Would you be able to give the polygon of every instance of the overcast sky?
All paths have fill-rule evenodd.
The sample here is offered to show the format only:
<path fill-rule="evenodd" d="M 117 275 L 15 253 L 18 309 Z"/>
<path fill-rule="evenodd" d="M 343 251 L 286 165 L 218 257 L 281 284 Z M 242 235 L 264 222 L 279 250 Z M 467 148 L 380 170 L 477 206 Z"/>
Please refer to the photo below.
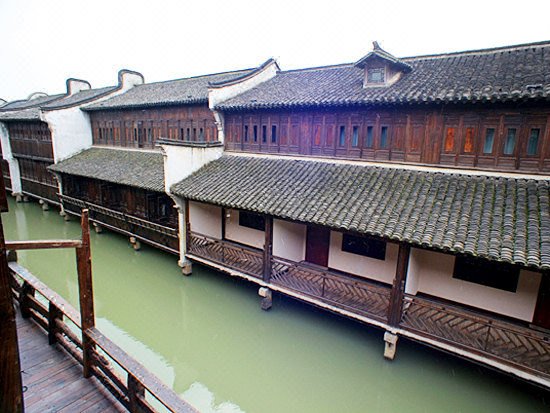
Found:
<path fill-rule="evenodd" d="M 371 49 L 373 40 L 378 40 L 382 47 L 398 57 L 474 49 L 545 40 L 550 40 L 550 0 L 523 0 L 518 2 L 472 0 L 438 1 L 419 1 L 277 0 L 273 1 L 221 0 L 170 1 L 154 0 L 0 0 L 0 97 L 9 100 L 24 98 L 34 91 L 57 93 L 65 91 L 65 78 L 72 77 L 86 79 L 95 87 L 115 85 L 117 71 L 123 67 L 143 73 L 147 82 L 178 78 L 257 66 L 270 57 L 275 57 L 283 69 L 291 69 L 356 61 Z"/>

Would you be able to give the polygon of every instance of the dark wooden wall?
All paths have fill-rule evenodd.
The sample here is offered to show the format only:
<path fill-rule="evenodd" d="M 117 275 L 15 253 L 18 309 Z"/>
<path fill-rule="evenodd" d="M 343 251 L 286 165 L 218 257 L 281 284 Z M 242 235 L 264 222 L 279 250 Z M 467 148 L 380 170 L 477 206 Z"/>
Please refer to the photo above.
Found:
<path fill-rule="evenodd" d="M 51 173 L 46 169 L 52 163 L 43 161 L 22 158 L 18 160 L 21 178 L 38 182 L 46 184 L 51 185 L 57 186 L 57 183 L 52 173 Z"/>
<path fill-rule="evenodd" d="M 177 141 L 201 141 L 212 142 L 218 140 L 217 128 L 215 124 L 213 115 L 206 104 L 202 105 L 192 105 L 156 108 L 124 110 L 115 110 L 91 112 L 91 118 L 94 144 L 131 147 L 153 148 L 159 138 Z"/>
<path fill-rule="evenodd" d="M 53 160 L 53 151 L 51 133 L 46 123 L 39 121 L 20 121 L 18 122 L 7 122 L 8 127 L 10 144 L 13 156 L 16 157 L 20 156 L 31 157 Z"/>
<path fill-rule="evenodd" d="M 81 177 L 63 175 L 63 191 L 64 195 L 83 200 L 108 208 L 154 222 L 170 226 L 176 226 L 178 222 L 178 218 L 177 211 L 173 207 L 174 203 L 172 199 L 164 193 L 153 192 L 142 189 Z"/>
<path fill-rule="evenodd" d="M 225 114 L 226 150 L 248 152 L 262 152 L 410 163 L 439 165 L 492 170 L 520 170 L 530 172 L 550 172 L 550 106 L 536 107 L 493 107 L 453 106 L 416 109 L 408 108 L 379 110 L 361 109 L 350 109 L 275 111 L 259 111 Z M 492 151 L 485 147 L 485 140 L 494 131 Z M 538 143 L 532 136 L 538 134 Z M 515 140 L 515 145 L 505 145 Z"/>

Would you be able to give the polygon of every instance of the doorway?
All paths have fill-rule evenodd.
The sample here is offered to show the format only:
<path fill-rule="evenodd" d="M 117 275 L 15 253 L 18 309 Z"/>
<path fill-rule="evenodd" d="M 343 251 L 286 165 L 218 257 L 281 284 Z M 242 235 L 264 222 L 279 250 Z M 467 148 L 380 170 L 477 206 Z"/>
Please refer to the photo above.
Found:
<path fill-rule="evenodd" d="M 328 267 L 328 261 L 330 241 L 330 229 L 321 227 L 307 226 L 306 243 L 306 255 L 305 260 L 310 263 L 325 267 Z"/>

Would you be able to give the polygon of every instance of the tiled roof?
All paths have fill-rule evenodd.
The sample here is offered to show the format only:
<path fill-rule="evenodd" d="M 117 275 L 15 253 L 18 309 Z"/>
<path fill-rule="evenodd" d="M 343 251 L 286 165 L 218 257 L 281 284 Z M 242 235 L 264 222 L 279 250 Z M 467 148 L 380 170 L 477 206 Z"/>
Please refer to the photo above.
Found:
<path fill-rule="evenodd" d="M 156 151 L 147 151 L 112 149 L 94 147 L 83 151 L 48 168 L 52 171 L 72 175 L 81 176 L 145 189 L 158 192 L 164 192 L 164 174 L 163 157 L 161 153 Z"/>
<path fill-rule="evenodd" d="M 104 101 L 86 106 L 83 110 L 99 110 L 153 106 L 184 104 L 191 104 L 207 102 L 208 98 L 208 87 L 210 82 L 216 83 L 231 80 L 249 73 L 252 69 L 243 70 L 202 76 L 138 85 L 124 93 L 113 97 Z"/>
<path fill-rule="evenodd" d="M 550 181 L 467 175 L 315 161 L 229 155 L 225 155 L 170 188 L 174 194 L 192 200 L 268 214 L 277 217 L 363 233 L 455 253 L 464 253 L 496 260 L 544 269 L 550 269 Z"/>
<path fill-rule="evenodd" d="M 0 108 L 0 113 L 5 111 L 26 109 L 27 108 L 35 107 L 49 103 L 61 98 L 66 95 L 62 94 L 57 94 L 55 95 L 50 95 L 38 97 L 30 100 L 20 100 L 9 102 L 5 105 Z"/>
<path fill-rule="evenodd" d="M 33 107 L 35 108 L 22 109 L 20 110 L 0 111 L 0 121 L 4 121 L 33 120 L 40 120 L 40 107 Z"/>
<path fill-rule="evenodd" d="M 113 86 L 111 87 L 107 87 L 94 89 L 84 90 L 69 96 L 54 101 L 41 106 L 42 109 L 47 110 L 53 110 L 60 109 L 71 106 L 75 106 L 100 97 L 114 91 L 117 87 Z"/>
<path fill-rule="evenodd" d="M 550 99 L 550 41 L 530 44 L 491 49 L 426 56 L 402 58 L 400 62 L 410 65 L 412 70 L 396 82 L 388 86 L 363 88 L 364 71 L 353 64 L 280 72 L 277 76 L 242 94 L 217 105 L 221 110 L 239 110 L 251 108 L 274 108 L 320 106 L 340 106 L 396 104 L 408 103 L 501 101 L 537 99 Z"/>

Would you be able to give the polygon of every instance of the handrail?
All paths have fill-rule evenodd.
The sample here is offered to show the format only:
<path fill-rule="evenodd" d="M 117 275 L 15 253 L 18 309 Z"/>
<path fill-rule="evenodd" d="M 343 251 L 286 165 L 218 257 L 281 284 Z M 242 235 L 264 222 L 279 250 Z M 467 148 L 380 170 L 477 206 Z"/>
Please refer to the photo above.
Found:
<path fill-rule="evenodd" d="M 177 229 L 160 224 L 149 221 L 124 212 L 114 210 L 88 201 L 82 200 L 63 194 L 57 194 L 60 198 L 68 201 L 78 205 L 82 204 L 87 207 L 94 211 L 98 212 L 103 213 L 102 211 L 107 211 L 122 216 L 122 218 L 133 222 L 144 227 L 158 231 L 170 236 L 177 236 Z"/>
<path fill-rule="evenodd" d="M 23 250 L 44 249 L 67 248 L 77 248 L 82 246 L 82 240 L 31 240 L 29 241 L 6 241 L 6 250 Z"/>
<path fill-rule="evenodd" d="M 155 408 L 145 400 L 145 391 L 149 394 L 167 409 L 172 412 L 197 412 L 197 410 L 183 400 L 172 390 L 94 327 L 83 332 L 97 349 L 93 348 L 92 363 L 92 372 L 103 383 L 107 382 L 106 386 L 130 411 L 143 412 L 155 412 Z M 50 338 L 50 344 L 56 342 L 66 349 L 79 363 L 83 364 L 83 344 L 81 339 L 76 335 L 64 319 L 65 316 L 77 329 L 81 330 L 81 322 L 79 312 L 62 297 L 38 279 L 24 267 L 15 262 L 9 262 L 9 268 L 13 277 L 21 281 L 20 287 L 15 287 L 14 292 L 19 292 L 18 300 L 20 304 L 20 309 L 23 315 L 31 318 L 47 331 Z M 116 373 L 105 374 L 105 370 L 112 370 L 110 363 L 105 357 L 99 354 L 105 354 L 128 374 L 126 383 L 119 377 L 110 377 Z M 46 300 L 47 306 L 37 299 L 37 293 Z"/>

